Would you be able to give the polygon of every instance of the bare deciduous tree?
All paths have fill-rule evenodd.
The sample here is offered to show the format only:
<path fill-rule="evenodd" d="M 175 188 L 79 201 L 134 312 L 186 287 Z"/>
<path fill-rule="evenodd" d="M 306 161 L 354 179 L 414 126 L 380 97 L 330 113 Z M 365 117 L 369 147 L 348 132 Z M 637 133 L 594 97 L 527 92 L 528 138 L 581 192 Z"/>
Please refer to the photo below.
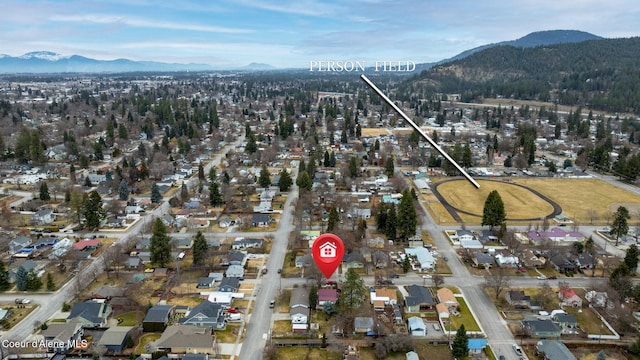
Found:
<path fill-rule="evenodd" d="M 485 286 L 493 290 L 494 290 L 496 300 L 499 300 L 501 293 L 506 289 L 510 287 L 509 269 L 505 268 L 498 267 L 498 268 L 491 269 L 491 275 L 485 276 Z"/>

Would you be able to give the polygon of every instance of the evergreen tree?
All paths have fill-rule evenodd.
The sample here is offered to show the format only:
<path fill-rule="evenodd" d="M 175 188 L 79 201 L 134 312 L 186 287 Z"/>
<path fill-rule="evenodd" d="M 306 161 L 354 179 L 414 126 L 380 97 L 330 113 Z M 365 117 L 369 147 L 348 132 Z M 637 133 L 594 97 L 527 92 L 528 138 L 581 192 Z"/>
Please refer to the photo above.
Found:
<path fill-rule="evenodd" d="M 357 162 L 355 157 L 351 157 L 349 161 L 349 173 L 350 177 L 354 178 L 358 176 L 358 171 Z"/>
<path fill-rule="evenodd" d="M 397 215 L 395 205 L 391 204 L 388 209 L 387 214 L 385 230 L 385 234 L 388 239 L 396 239 L 397 233 Z"/>
<path fill-rule="evenodd" d="M 267 188 L 269 187 L 271 183 L 270 174 L 266 166 L 267 165 L 263 165 L 260 172 L 258 182 L 261 188 Z"/>
<path fill-rule="evenodd" d="M 56 287 L 53 277 L 51 273 L 47 273 L 47 280 L 46 287 L 48 291 L 55 291 Z"/>
<path fill-rule="evenodd" d="M 160 266 L 161 267 L 165 267 L 169 263 L 171 255 L 171 251 L 170 238 L 167 234 L 166 227 L 160 219 L 156 219 L 156 220 L 153 226 L 151 239 L 150 240 L 150 248 L 151 262 Z"/>
<path fill-rule="evenodd" d="M 223 205 L 224 201 L 222 195 L 221 195 L 218 183 L 216 181 L 212 181 L 209 185 L 209 201 L 211 206 L 218 207 L 222 205 Z"/>
<path fill-rule="evenodd" d="M 336 208 L 337 207 L 332 207 L 329 213 L 327 228 L 327 232 L 333 232 L 336 227 L 340 221 L 338 212 Z"/>
<path fill-rule="evenodd" d="M 0 260 L 0 291 L 6 291 L 10 289 L 11 287 L 9 272 L 5 267 L 4 263 Z"/>
<path fill-rule="evenodd" d="M 364 282 L 353 268 L 349 268 L 346 274 L 345 279 L 342 285 L 342 290 L 338 299 L 337 305 L 340 312 L 349 312 L 361 307 L 364 303 L 367 292 Z"/>
<path fill-rule="evenodd" d="M 330 167 L 335 167 L 336 165 L 336 161 L 335 152 L 332 151 L 330 155 L 329 164 Z"/>
<path fill-rule="evenodd" d="M 497 190 L 492 190 L 489 194 L 485 202 L 483 211 L 482 226 L 489 225 L 492 230 L 497 226 L 499 226 L 506 221 L 506 214 L 503 202 Z"/>
<path fill-rule="evenodd" d="M 281 192 L 288 192 L 293 183 L 293 181 L 289 173 L 286 169 L 282 169 L 279 174 L 279 180 L 278 185 Z"/>
<path fill-rule="evenodd" d="M 252 154 L 256 152 L 257 150 L 257 145 L 255 137 L 253 133 L 251 132 L 248 137 L 248 140 L 246 145 L 245 150 L 247 153 Z"/>
<path fill-rule="evenodd" d="M 128 201 L 130 192 L 127 182 L 123 179 L 120 183 L 118 190 L 118 192 L 119 200 L 124 201 Z"/>
<path fill-rule="evenodd" d="M 184 181 L 181 186 L 180 198 L 182 202 L 182 203 L 190 201 L 189 200 L 189 190 L 187 185 Z"/>
<path fill-rule="evenodd" d="M 394 165 L 394 161 L 393 156 L 388 156 L 385 162 L 385 174 L 390 178 L 394 176 L 395 169 Z"/>
<path fill-rule="evenodd" d="M 453 339 L 452 345 L 451 345 L 453 357 L 457 359 L 463 359 L 467 357 L 469 352 L 468 343 L 468 337 L 465 328 L 463 323 L 457 331 Z"/>
<path fill-rule="evenodd" d="M 631 273 L 635 273 L 638 266 L 638 257 L 640 254 L 639 250 L 636 244 L 631 244 L 628 248 L 625 255 L 624 262 L 627 266 L 629 269 Z"/>
<path fill-rule="evenodd" d="M 194 239 L 193 248 L 193 264 L 197 266 L 204 264 L 204 260 L 206 259 L 208 251 L 208 244 L 202 232 L 198 231 Z"/>
<path fill-rule="evenodd" d="M 16 272 L 15 278 L 15 282 L 16 286 L 20 291 L 25 291 L 27 290 L 28 280 L 28 272 L 23 268 L 25 267 L 19 266 Z"/>
<path fill-rule="evenodd" d="M 27 274 L 27 290 L 30 291 L 36 291 L 41 289 L 43 284 L 42 283 L 34 269 L 31 269 Z"/>
<path fill-rule="evenodd" d="M 98 192 L 94 190 L 87 195 L 86 192 L 83 196 L 82 207 L 82 214 L 84 218 L 85 222 L 85 226 L 90 229 L 97 229 L 102 221 L 106 215 L 103 205 L 102 199 Z"/>
<path fill-rule="evenodd" d="M 628 232 L 629 228 L 627 220 L 630 219 L 630 216 L 627 208 L 623 206 L 619 206 L 614 216 L 612 224 L 611 224 L 609 233 L 616 238 L 616 246 L 618 246 L 618 242 L 620 237 L 626 235 Z"/>
<path fill-rule="evenodd" d="M 46 182 L 42 182 L 40 186 L 39 193 L 39 199 L 46 202 L 50 200 L 51 198 L 49 192 L 48 187 Z"/>
<path fill-rule="evenodd" d="M 304 170 L 303 172 L 299 174 L 296 180 L 296 184 L 299 188 L 300 191 L 305 190 L 309 191 L 312 189 L 312 185 L 313 185 L 308 173 Z"/>
<path fill-rule="evenodd" d="M 318 288 L 315 284 L 313 285 L 312 285 L 309 291 L 309 308 L 313 310 L 315 310 L 318 304 Z"/>
<path fill-rule="evenodd" d="M 402 197 L 400 203 L 398 207 L 398 212 L 397 216 L 398 220 L 398 224 L 397 226 L 400 237 L 406 240 L 416 234 L 417 220 L 417 214 L 414 205 L 414 201 L 409 188 L 405 188 L 402 193 Z"/>
<path fill-rule="evenodd" d="M 328 151 L 325 151 L 324 156 L 323 166 L 325 167 L 329 167 L 330 165 L 330 156 Z"/>
<path fill-rule="evenodd" d="M 411 268 L 411 261 L 408 255 L 405 255 L 401 266 L 402 268 L 403 273 L 407 273 Z"/>
<path fill-rule="evenodd" d="M 198 166 L 198 176 L 199 182 L 203 183 L 205 181 L 205 177 L 204 168 L 202 162 L 200 162 Z M 213 167 L 212 168 L 213 170 Z"/>
<path fill-rule="evenodd" d="M 151 187 L 151 192 L 150 199 L 152 203 L 158 203 L 162 201 L 162 196 L 160 192 L 159 187 L 156 182 L 154 182 Z"/>

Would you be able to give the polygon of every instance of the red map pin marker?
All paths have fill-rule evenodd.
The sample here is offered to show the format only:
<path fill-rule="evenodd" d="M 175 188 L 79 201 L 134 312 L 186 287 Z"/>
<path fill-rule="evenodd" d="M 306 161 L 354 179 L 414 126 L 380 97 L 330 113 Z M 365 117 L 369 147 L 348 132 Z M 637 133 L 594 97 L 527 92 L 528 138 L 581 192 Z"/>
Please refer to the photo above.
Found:
<path fill-rule="evenodd" d="M 325 233 L 316 238 L 312 246 L 312 255 L 315 262 L 326 278 L 330 278 L 342 261 L 344 253 L 344 246 L 342 240 L 336 235 L 329 233 Z"/>

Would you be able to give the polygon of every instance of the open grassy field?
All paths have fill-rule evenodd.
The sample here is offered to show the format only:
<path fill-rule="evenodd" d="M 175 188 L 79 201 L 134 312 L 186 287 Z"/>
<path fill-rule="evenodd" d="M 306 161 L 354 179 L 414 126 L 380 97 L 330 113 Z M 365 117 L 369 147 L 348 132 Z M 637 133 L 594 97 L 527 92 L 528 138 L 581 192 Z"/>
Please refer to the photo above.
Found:
<path fill-rule="evenodd" d="M 640 219 L 640 196 L 629 192 L 600 180 L 596 179 L 540 179 L 513 179 L 513 183 L 524 185 L 538 191 L 548 197 L 562 207 L 562 213 L 580 224 L 604 225 L 609 223 L 611 214 L 616 211 L 618 206 L 625 206 L 629 210 L 631 217 L 629 221 L 633 223 Z M 446 182 L 439 186 L 438 190 L 445 199 L 454 207 L 476 214 L 481 215 L 485 201 L 490 191 L 497 190 L 503 200 L 508 219 L 538 218 L 547 215 L 552 212 L 552 206 L 530 191 L 513 185 L 509 182 L 489 181 L 477 180 L 481 186 L 479 190 L 469 185 L 466 180 Z M 454 221 L 441 204 L 433 200 L 433 195 L 428 195 L 428 206 L 435 220 L 442 224 Z M 481 218 L 459 213 L 464 222 L 470 224 L 480 224 Z"/>
<path fill-rule="evenodd" d="M 391 134 L 387 128 L 361 128 L 361 135 L 364 136 L 372 136 L 387 135 Z"/>
<path fill-rule="evenodd" d="M 486 181 L 479 180 L 480 189 L 473 188 L 465 179 L 459 181 L 453 181 L 442 184 L 437 188 L 440 194 L 448 201 L 450 205 L 458 209 L 470 212 L 478 215 L 482 215 L 485 200 L 491 191 L 497 190 L 501 197 L 505 205 L 506 214 L 508 219 L 515 219 L 538 218 L 545 216 L 551 213 L 553 209 L 551 205 L 525 188 L 518 187 L 506 182 Z M 459 215 L 467 222 L 479 222 L 481 218 L 468 216 L 460 213 Z"/>
<path fill-rule="evenodd" d="M 640 196 L 627 191 L 603 181 L 596 179 L 518 179 L 517 183 L 530 187 L 544 194 L 559 204 L 563 209 L 564 214 L 581 224 L 605 224 L 609 222 L 609 216 L 621 205 L 627 207 L 631 216 L 630 223 L 635 223 L 640 217 L 638 210 L 640 206 Z M 595 215 L 592 220 L 591 214 Z"/>

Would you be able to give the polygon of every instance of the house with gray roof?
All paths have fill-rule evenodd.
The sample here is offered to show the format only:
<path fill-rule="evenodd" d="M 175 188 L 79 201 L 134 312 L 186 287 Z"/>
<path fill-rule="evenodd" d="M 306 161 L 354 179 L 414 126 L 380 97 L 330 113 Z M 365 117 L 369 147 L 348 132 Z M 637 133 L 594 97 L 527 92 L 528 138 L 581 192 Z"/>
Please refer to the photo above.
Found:
<path fill-rule="evenodd" d="M 209 288 L 213 287 L 214 283 L 215 283 L 215 279 L 210 277 L 201 277 L 198 279 L 197 288 Z"/>
<path fill-rule="evenodd" d="M 223 278 L 219 286 L 219 291 L 222 292 L 235 292 L 239 289 L 240 283 L 240 278 L 238 277 L 227 277 Z"/>
<path fill-rule="evenodd" d="M 71 348 L 75 341 L 79 342 L 84 334 L 83 326 L 80 322 L 76 321 L 65 323 L 50 323 L 44 331 L 43 329 L 41 334 L 48 343 L 48 352 L 66 353 Z"/>
<path fill-rule="evenodd" d="M 155 305 L 148 310 L 142 323 L 143 327 L 143 331 L 150 332 L 161 331 L 165 329 L 167 325 L 175 310 L 174 306 L 168 305 Z"/>
<path fill-rule="evenodd" d="M 526 321 L 522 321 L 523 328 L 527 333 L 531 337 L 548 339 L 549 338 L 559 338 L 561 334 L 561 330 L 555 323 L 550 320 L 530 320 Z"/>
<path fill-rule="evenodd" d="M 264 243 L 264 239 L 254 238 L 238 238 L 233 241 L 231 248 L 234 250 L 242 250 L 250 248 L 258 248 L 262 247 Z"/>
<path fill-rule="evenodd" d="M 225 272 L 225 275 L 227 278 L 232 277 L 239 278 L 243 278 L 244 276 L 244 267 L 240 265 L 229 265 L 229 266 Z"/>
<path fill-rule="evenodd" d="M 132 326 L 112 326 L 105 331 L 102 335 L 97 344 L 106 348 L 108 352 L 118 354 L 122 353 L 126 347 L 127 338 L 130 337 L 131 332 L 135 328 Z"/>
<path fill-rule="evenodd" d="M 31 245 L 32 243 L 32 239 L 26 236 L 18 236 L 9 242 L 9 250 L 11 254 L 15 254 L 20 252 L 25 248 Z"/>
<path fill-rule="evenodd" d="M 427 332 L 427 330 L 424 322 L 422 318 L 415 316 L 408 318 L 408 323 L 409 333 L 413 336 L 426 336 Z"/>
<path fill-rule="evenodd" d="M 39 225 L 44 225 L 51 224 L 54 220 L 55 222 L 55 214 L 52 209 L 42 209 L 32 214 L 31 218 L 30 220 L 32 224 Z"/>
<path fill-rule="evenodd" d="M 252 214 L 251 225 L 253 227 L 267 227 L 270 225 L 271 221 L 271 215 L 262 213 Z"/>
<path fill-rule="evenodd" d="M 576 334 L 578 330 L 578 323 L 577 318 L 573 315 L 565 313 L 558 313 L 553 316 L 552 320 L 556 323 L 561 330 L 561 334 Z"/>
<path fill-rule="evenodd" d="M 417 285 L 408 285 L 407 290 L 408 294 L 405 299 L 405 304 L 407 312 L 422 312 L 431 310 L 435 308 L 436 303 L 432 296 L 430 292 L 427 288 Z"/>
<path fill-rule="evenodd" d="M 226 319 L 224 315 L 223 309 L 220 304 L 215 304 L 207 300 L 205 300 L 198 305 L 190 310 L 184 317 L 179 320 L 179 323 L 184 325 L 205 326 L 214 329 L 224 329 L 226 325 Z"/>
<path fill-rule="evenodd" d="M 478 251 L 473 253 L 472 258 L 473 261 L 476 266 L 480 268 L 481 267 L 487 269 L 491 268 L 495 263 L 495 259 L 492 255 L 482 252 Z"/>
<path fill-rule="evenodd" d="M 240 265 L 244 266 L 246 262 L 246 254 L 245 252 L 237 251 L 232 251 L 228 253 L 227 254 L 227 261 L 229 265 Z"/>
<path fill-rule="evenodd" d="M 124 265 L 125 269 L 138 269 L 142 264 L 142 260 L 140 257 L 136 256 L 131 256 L 126 260 Z"/>
<path fill-rule="evenodd" d="M 156 351 L 166 351 L 173 354 L 202 353 L 212 355 L 216 355 L 216 342 L 214 334 L 211 327 L 205 326 L 177 325 L 171 325 L 164 331 L 159 339 L 152 343 Z"/>
<path fill-rule="evenodd" d="M 555 340 L 540 340 L 536 345 L 536 349 L 538 353 L 542 355 L 546 360 L 577 360 L 577 359 L 562 342 Z"/>
<path fill-rule="evenodd" d="M 357 333 L 371 334 L 372 336 L 374 329 L 374 321 L 372 317 L 356 317 L 354 320 L 354 331 Z"/>
<path fill-rule="evenodd" d="M 78 321 L 86 328 L 98 328 L 106 326 L 108 317 L 111 314 L 112 310 L 110 305 L 103 302 L 88 301 L 84 302 L 77 302 L 72 305 L 69 316 L 67 318 L 67 322 L 74 320 Z"/>

